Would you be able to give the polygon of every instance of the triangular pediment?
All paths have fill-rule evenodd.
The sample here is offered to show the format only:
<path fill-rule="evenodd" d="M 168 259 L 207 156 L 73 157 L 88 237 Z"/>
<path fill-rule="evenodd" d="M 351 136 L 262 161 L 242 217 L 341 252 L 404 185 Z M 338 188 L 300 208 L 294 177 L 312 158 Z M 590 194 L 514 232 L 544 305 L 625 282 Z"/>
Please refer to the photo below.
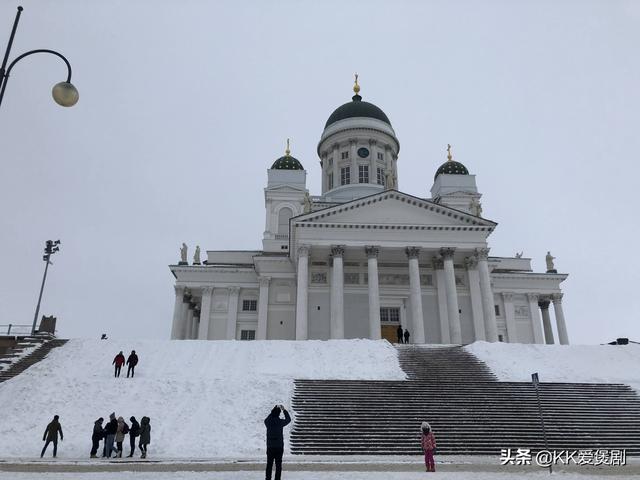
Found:
<path fill-rule="evenodd" d="M 304 192 L 307 190 L 303 187 L 299 187 L 295 185 L 285 184 L 279 184 L 277 185 L 269 186 L 265 188 L 265 191 L 274 192 Z"/>
<path fill-rule="evenodd" d="M 339 205 L 327 208 L 293 218 L 292 222 L 296 224 L 307 223 L 378 225 L 403 225 L 436 227 L 440 226 L 447 227 L 457 226 L 464 227 L 495 227 L 496 223 L 449 207 L 393 190 L 389 190 Z"/>

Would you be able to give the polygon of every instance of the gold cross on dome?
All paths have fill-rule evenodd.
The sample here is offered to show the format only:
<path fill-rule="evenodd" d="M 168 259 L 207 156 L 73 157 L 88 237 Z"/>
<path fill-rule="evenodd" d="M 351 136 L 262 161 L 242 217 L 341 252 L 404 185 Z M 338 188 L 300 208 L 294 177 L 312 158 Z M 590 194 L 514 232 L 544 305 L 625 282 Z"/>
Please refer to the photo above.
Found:
<path fill-rule="evenodd" d="M 449 143 L 447 146 L 447 155 L 448 161 L 452 161 L 451 146 Z"/>
<path fill-rule="evenodd" d="M 360 87 L 358 83 L 358 75 L 359 74 L 355 73 L 355 85 L 354 83 L 353 91 L 357 94 L 359 93 L 360 89 Z"/>
<path fill-rule="evenodd" d="M 290 140 L 291 139 L 287 138 L 287 146 L 285 152 L 285 156 L 290 156 Z"/>

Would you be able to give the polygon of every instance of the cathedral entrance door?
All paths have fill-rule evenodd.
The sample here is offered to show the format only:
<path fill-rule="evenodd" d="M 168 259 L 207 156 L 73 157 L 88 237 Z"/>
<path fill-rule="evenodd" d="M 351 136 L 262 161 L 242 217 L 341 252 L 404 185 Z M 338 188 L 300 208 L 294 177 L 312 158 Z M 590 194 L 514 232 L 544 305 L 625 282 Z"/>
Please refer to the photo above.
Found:
<path fill-rule="evenodd" d="M 397 329 L 400 324 L 400 307 L 381 307 L 380 310 L 381 332 L 381 338 L 385 339 L 391 343 L 397 343 Z"/>

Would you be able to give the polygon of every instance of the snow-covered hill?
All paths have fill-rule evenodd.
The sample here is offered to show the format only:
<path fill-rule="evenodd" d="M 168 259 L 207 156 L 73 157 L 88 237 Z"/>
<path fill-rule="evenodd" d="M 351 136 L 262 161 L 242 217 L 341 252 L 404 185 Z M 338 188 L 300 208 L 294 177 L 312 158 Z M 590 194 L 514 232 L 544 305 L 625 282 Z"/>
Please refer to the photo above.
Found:
<path fill-rule="evenodd" d="M 65 437 L 59 449 L 59 457 L 89 457 L 93 423 L 100 415 L 106 419 L 112 411 L 126 419 L 133 415 L 139 419 L 144 415 L 151 417 L 152 433 L 149 457 L 180 458 L 245 457 L 261 456 L 264 452 L 264 419 L 275 404 L 288 404 L 292 395 L 293 379 L 369 379 L 392 380 L 405 379 L 405 375 L 399 366 L 395 349 L 385 341 L 354 340 L 344 341 L 260 341 L 248 342 L 226 341 L 129 341 L 71 340 L 65 346 L 53 350 L 44 360 L 17 377 L 0 385 L 0 406 L 2 413 L 0 424 L 0 458 L 37 456 L 42 446 L 42 433 L 54 414 L 59 414 Z M 126 356 L 134 348 L 141 359 L 134 379 L 127 379 L 125 370 L 120 378 L 114 378 L 111 363 L 118 351 L 123 350 Z"/>
<path fill-rule="evenodd" d="M 640 345 L 635 344 L 623 345 L 538 345 L 476 342 L 464 348 L 486 363 L 501 381 L 531 381 L 531 373 L 538 372 L 540 381 L 548 382 L 622 383 L 633 386 L 640 394 Z"/>

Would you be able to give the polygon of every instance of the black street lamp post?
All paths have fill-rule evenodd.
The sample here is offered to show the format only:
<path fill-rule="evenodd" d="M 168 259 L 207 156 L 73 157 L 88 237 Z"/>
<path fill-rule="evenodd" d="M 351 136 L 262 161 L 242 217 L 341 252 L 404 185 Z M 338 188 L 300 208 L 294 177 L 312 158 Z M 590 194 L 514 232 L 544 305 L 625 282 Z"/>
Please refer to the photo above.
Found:
<path fill-rule="evenodd" d="M 76 88 L 71 82 L 72 70 L 69 62 L 61 53 L 48 49 L 38 49 L 29 51 L 22 54 L 16 58 L 7 66 L 9 56 L 23 7 L 18 6 L 16 15 L 8 43 L 0 69 L 0 105 L 1 105 L 5 90 L 9 77 L 11 71 L 17 62 L 26 57 L 38 53 L 46 53 L 54 55 L 63 60 L 66 64 L 68 73 L 66 81 L 61 82 L 55 85 L 52 90 L 52 95 L 56 103 L 62 106 L 69 107 L 75 105 L 79 98 L 79 94 Z"/>
<path fill-rule="evenodd" d="M 38 317 L 44 288 L 49 264 L 51 263 L 50 260 L 51 255 L 52 255 L 59 251 L 60 240 L 53 241 L 49 239 L 46 243 L 43 258 L 46 264 L 42 282 L 37 305 L 32 326 L 31 335 L 34 335 L 36 331 L 36 325 Z"/>

